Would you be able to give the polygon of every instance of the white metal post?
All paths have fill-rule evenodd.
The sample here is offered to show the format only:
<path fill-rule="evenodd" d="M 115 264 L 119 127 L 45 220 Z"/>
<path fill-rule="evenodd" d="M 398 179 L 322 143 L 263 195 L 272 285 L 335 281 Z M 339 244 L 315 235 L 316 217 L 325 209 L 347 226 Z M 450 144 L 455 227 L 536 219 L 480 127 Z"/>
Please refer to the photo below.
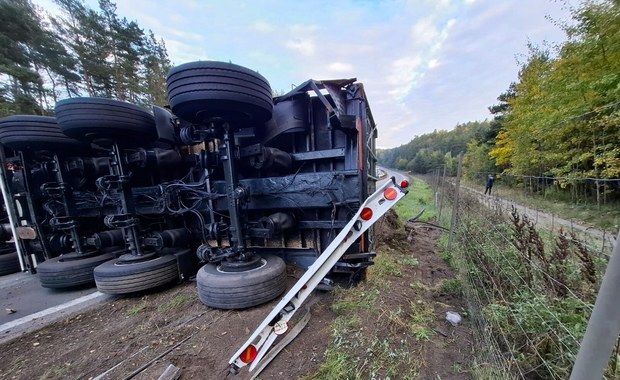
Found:
<path fill-rule="evenodd" d="M 620 289 L 620 244 L 620 233 L 619 231 L 614 249 L 606 270 L 592 313 L 571 374 L 570 380 L 581 380 L 602 379 L 620 332 L 620 302 L 618 302 L 618 289 Z"/>

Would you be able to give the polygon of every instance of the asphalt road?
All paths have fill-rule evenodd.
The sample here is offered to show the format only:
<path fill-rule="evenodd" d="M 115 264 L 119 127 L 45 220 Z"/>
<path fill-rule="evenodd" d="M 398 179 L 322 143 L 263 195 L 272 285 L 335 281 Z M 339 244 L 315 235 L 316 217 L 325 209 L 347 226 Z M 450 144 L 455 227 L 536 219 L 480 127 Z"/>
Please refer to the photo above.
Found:
<path fill-rule="evenodd" d="M 37 275 L 26 273 L 16 273 L 0 277 L 0 341 L 5 340 L 14 334 L 41 326 L 81 308 L 111 298 L 97 291 L 94 286 L 61 291 L 44 288 L 40 285 Z"/>
<path fill-rule="evenodd" d="M 402 173 L 394 170 L 381 167 L 380 168 L 380 169 L 387 173 L 387 177 L 384 178 L 378 181 L 377 186 L 381 185 L 387 181 L 393 176 L 395 177 L 396 183 L 400 184 L 403 180 L 411 181 L 410 180 L 404 173 Z"/>

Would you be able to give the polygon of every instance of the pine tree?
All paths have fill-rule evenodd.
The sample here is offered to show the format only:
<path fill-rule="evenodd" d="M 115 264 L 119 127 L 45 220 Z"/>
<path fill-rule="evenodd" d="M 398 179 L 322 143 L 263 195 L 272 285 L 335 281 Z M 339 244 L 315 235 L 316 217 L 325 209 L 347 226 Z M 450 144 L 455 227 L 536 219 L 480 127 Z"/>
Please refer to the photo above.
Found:
<path fill-rule="evenodd" d="M 152 30 L 149 30 L 148 36 L 145 37 L 142 58 L 143 70 L 142 75 L 144 79 L 146 96 L 143 102 L 147 104 L 152 104 L 162 106 L 167 105 L 166 78 L 167 74 L 172 65 L 167 54 L 164 41 L 162 40 L 158 42 Z"/>
<path fill-rule="evenodd" d="M 41 37 L 43 32 L 33 7 L 28 0 L 15 0 L 11 1 L 1 0 L 0 5 L 0 73 L 5 74 L 7 79 L 2 81 L 3 113 L 40 114 L 44 112 L 42 105 L 37 101 L 42 85 L 42 80 L 38 72 L 34 69 L 32 56 L 34 41 Z"/>

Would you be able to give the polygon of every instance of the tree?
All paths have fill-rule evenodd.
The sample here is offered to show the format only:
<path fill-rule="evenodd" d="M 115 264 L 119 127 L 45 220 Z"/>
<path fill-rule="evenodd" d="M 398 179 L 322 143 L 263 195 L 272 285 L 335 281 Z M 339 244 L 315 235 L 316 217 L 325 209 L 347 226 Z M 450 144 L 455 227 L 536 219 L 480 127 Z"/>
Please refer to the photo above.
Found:
<path fill-rule="evenodd" d="M 618 171 L 620 158 L 617 150 L 620 132 L 615 105 L 620 97 L 620 4 L 610 1 L 587 1 L 571 11 L 575 23 L 564 27 L 569 40 L 558 48 L 556 53 L 530 45 L 530 53 L 519 74 L 519 80 L 515 87 L 514 96 L 508 98 L 508 109 L 502 116 L 502 126 L 490 155 L 507 170 L 515 174 L 607 178 Z"/>
<path fill-rule="evenodd" d="M 146 95 L 145 103 L 163 106 L 167 104 L 166 79 L 167 74 L 172 66 L 167 54 L 164 41 L 162 40 L 158 42 L 152 30 L 150 30 L 144 40 L 142 58 L 144 84 Z"/>
<path fill-rule="evenodd" d="M 155 103 L 161 105 L 166 105 L 165 77 L 171 65 L 163 41 L 158 41 L 151 30 L 147 37 L 137 22 L 118 17 L 116 5 L 109 0 L 99 0 L 99 10 L 90 9 L 80 0 L 54 0 L 61 8 L 61 15 L 41 17 L 42 10 L 34 7 L 29 0 L 0 0 L 0 75 L 0 116 L 17 113 L 26 114 L 41 114 L 50 113 L 57 99 L 75 96 L 100 96 L 119 99 L 146 106 Z"/>
<path fill-rule="evenodd" d="M 469 142 L 473 140 L 478 141 L 484 140 L 489 132 L 490 124 L 487 120 L 483 122 L 471 122 L 457 125 L 453 131 L 436 130 L 431 133 L 416 137 L 406 144 L 395 148 L 378 151 L 378 159 L 381 164 L 390 167 L 402 166 L 414 172 L 424 174 L 445 164 L 449 166 L 447 170 L 448 175 L 454 175 L 456 171 L 456 163 L 453 157 L 466 150 Z"/>
<path fill-rule="evenodd" d="M 99 0 L 99 12 L 86 7 L 81 0 L 55 0 L 64 12 L 60 18 L 54 19 L 55 26 L 67 37 L 69 49 L 76 58 L 79 73 L 83 79 L 82 86 L 90 96 L 102 96 L 144 105 L 157 104 L 163 105 L 167 103 L 165 88 L 165 77 L 171 66 L 163 40 L 158 42 L 152 30 L 146 35 L 137 22 L 118 17 L 116 4 L 109 0 Z"/>
<path fill-rule="evenodd" d="M 26 0 L 15 0 L 13 1 L 0 1 L 0 73 L 5 74 L 7 79 L 2 81 L 4 110 L 10 113 L 43 114 L 44 108 L 36 101 L 40 96 L 42 80 L 39 74 L 33 66 L 33 61 L 36 50 L 36 41 L 42 39 L 43 31 L 39 22 L 32 4 Z"/>
<path fill-rule="evenodd" d="M 490 158 L 489 154 L 490 146 L 486 143 L 474 140 L 468 144 L 467 150 L 463 158 L 463 172 L 466 177 L 472 179 L 478 178 L 481 173 L 488 173 L 497 171 L 494 161 Z"/>

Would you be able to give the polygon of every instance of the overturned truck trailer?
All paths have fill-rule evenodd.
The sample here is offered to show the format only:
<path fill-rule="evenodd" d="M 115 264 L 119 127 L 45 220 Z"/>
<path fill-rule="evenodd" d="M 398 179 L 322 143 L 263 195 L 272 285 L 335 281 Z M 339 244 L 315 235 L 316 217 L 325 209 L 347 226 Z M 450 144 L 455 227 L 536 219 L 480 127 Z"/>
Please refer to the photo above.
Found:
<path fill-rule="evenodd" d="M 308 268 L 351 219 L 368 196 L 375 191 L 375 125 L 362 84 L 353 79 L 322 81 L 309 80 L 285 95 L 273 98 L 269 82 L 256 72 L 234 64 L 201 60 L 172 68 L 167 79 L 169 109 L 154 106 L 152 112 L 125 102 L 101 98 L 71 98 L 57 103 L 54 117 L 18 115 L 0 119 L 3 190 L 11 225 L 24 269 L 39 274 L 43 287 L 66 288 L 94 281 L 101 292 L 120 294 L 136 292 L 197 275 L 199 297 L 204 304 L 223 309 L 245 308 L 268 301 L 284 292 L 285 261 Z M 372 230 L 365 231 L 330 270 L 354 278 L 362 278 L 374 255 Z"/>

